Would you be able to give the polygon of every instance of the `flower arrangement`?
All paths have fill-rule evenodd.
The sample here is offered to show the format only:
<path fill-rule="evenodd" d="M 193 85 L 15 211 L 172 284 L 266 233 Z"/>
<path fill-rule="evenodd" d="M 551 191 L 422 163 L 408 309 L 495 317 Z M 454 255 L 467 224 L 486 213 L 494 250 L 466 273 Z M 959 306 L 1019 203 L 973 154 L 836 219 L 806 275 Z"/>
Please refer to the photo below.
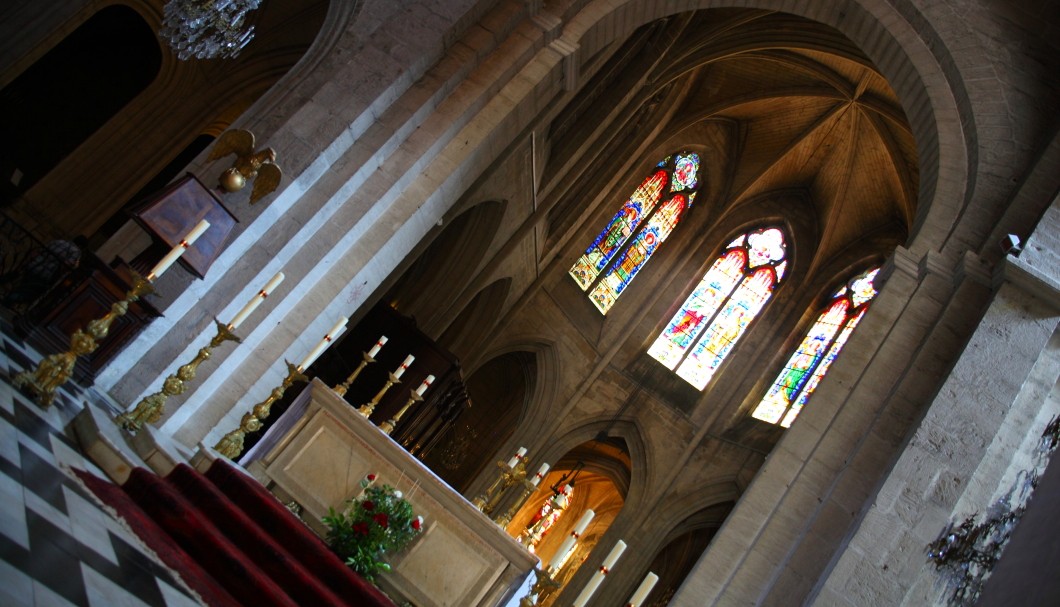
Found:
<path fill-rule="evenodd" d="M 341 513 L 329 508 L 329 514 L 321 519 L 329 529 L 327 539 L 330 546 L 352 568 L 366 579 L 374 582 L 377 573 L 391 571 L 390 565 L 384 560 L 387 554 L 401 551 L 423 531 L 423 518 L 415 515 L 411 505 L 404 498 L 402 492 L 388 485 L 374 486 L 376 475 L 370 474 L 360 482 L 362 490 L 359 496 L 348 501 L 348 507 Z"/>

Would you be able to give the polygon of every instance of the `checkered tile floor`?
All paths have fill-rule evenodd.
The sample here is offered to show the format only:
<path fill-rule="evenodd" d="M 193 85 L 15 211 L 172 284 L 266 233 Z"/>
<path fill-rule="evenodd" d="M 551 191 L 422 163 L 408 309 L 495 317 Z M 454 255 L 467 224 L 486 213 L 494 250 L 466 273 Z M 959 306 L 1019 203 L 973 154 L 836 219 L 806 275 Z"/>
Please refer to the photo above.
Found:
<path fill-rule="evenodd" d="M 114 404 L 91 389 L 85 389 L 70 383 L 61 388 L 54 406 L 44 411 L 9 385 L 12 377 L 24 369 L 33 369 L 40 356 L 12 336 L 7 326 L 0 325 L 0 526 L 0 605 L 7 607 L 36 606 L 190 606 L 199 604 L 184 587 L 123 525 L 108 515 L 68 471 L 71 466 L 107 477 L 82 455 L 75 439 L 64 428 L 81 409 L 83 401 L 90 398 L 106 410 L 115 411 Z"/>

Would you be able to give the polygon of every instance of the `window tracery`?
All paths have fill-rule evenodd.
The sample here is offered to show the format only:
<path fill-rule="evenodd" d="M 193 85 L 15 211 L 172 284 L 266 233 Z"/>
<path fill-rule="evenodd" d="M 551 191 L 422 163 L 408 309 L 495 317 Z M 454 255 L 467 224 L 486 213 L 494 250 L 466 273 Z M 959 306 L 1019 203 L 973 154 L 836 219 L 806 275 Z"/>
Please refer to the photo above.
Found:
<path fill-rule="evenodd" d="M 671 233 L 693 202 L 700 185 L 699 175 L 700 161 L 698 154 L 691 152 L 682 152 L 667 157 L 658 164 L 652 174 L 645 178 L 602 231 L 568 272 L 583 291 L 589 291 L 589 298 L 601 313 L 606 314 L 621 294 L 652 255 Z"/>
<path fill-rule="evenodd" d="M 808 400 L 868 308 L 869 304 L 876 294 L 873 282 L 880 268 L 874 268 L 855 277 L 835 292 L 830 303 L 824 309 L 792 355 L 766 395 L 752 413 L 754 418 L 785 427 L 789 427 Z"/>
<path fill-rule="evenodd" d="M 786 238 L 780 228 L 770 227 L 746 233 L 731 241 L 648 350 L 648 354 L 700 390 L 704 388 L 783 278 L 787 267 Z"/>

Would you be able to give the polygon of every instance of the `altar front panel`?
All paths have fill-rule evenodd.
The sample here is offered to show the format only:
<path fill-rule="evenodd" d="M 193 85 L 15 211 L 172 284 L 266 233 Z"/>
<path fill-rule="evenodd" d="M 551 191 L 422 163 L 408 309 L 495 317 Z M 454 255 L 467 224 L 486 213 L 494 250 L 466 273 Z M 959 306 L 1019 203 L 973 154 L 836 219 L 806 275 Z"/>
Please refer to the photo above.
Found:
<path fill-rule="evenodd" d="M 537 564 L 537 560 L 505 532 L 321 382 L 314 381 L 284 415 L 289 417 L 274 428 L 284 435 L 268 437 L 272 448 L 248 467 L 278 493 L 298 503 L 303 509 L 303 518 L 321 535 L 326 531 L 320 520 L 331 508 L 342 509 L 346 501 L 360 492 L 360 480 L 372 472 L 378 476 L 377 482 L 400 488 L 417 513 L 425 517 L 425 531 L 406 552 L 390 559 L 395 570 L 381 577 L 380 586 L 418 605 L 446 607 L 501 605 Z"/>

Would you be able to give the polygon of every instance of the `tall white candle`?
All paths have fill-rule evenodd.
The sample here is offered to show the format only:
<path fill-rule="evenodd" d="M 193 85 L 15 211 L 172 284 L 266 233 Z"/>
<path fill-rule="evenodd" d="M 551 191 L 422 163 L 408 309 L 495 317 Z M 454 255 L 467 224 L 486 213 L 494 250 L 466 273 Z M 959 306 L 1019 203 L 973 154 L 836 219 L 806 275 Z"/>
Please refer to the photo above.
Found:
<path fill-rule="evenodd" d="M 609 554 L 600 568 L 594 575 L 573 603 L 574 607 L 583 607 L 590 599 L 626 549 L 625 541 L 619 540 Z"/>
<path fill-rule="evenodd" d="M 520 447 L 517 451 L 515 455 L 509 460 L 507 464 L 509 468 L 514 468 L 523 457 L 526 454 L 527 450 L 525 447 Z"/>
<path fill-rule="evenodd" d="M 575 544 L 592 520 L 596 513 L 591 509 L 588 508 L 565 539 L 550 561 L 548 568 L 553 568 L 553 564 L 558 568 L 566 561 L 569 552 L 573 549 Z"/>
<path fill-rule="evenodd" d="M 649 571 L 635 592 L 626 605 L 626 607 L 637 607 L 643 603 L 659 579 L 657 575 Z"/>
<path fill-rule="evenodd" d="M 201 235 L 210 225 L 208 221 L 203 219 L 174 246 L 165 257 L 156 264 L 148 274 L 146 278 L 149 281 L 154 281 L 172 265 Z"/>
<path fill-rule="evenodd" d="M 393 373 L 395 378 L 400 378 L 403 374 L 410 366 L 415 359 L 413 355 L 409 354 L 404 361 Z"/>
<path fill-rule="evenodd" d="M 315 347 L 303 360 L 298 366 L 299 371 L 303 371 L 309 367 L 344 330 L 348 319 L 342 316 L 334 326 Z"/>
<path fill-rule="evenodd" d="M 421 384 L 416 390 L 415 392 L 417 395 L 422 397 L 424 393 L 431 384 L 435 379 L 435 375 L 428 375 Z"/>
<path fill-rule="evenodd" d="M 551 466 L 547 463 L 543 463 L 531 481 L 531 485 L 537 486 L 540 482 L 548 471 Z"/>
<path fill-rule="evenodd" d="M 374 358 L 385 344 L 387 343 L 388 339 L 384 334 L 379 339 L 372 347 L 367 353 L 369 358 Z"/>
<path fill-rule="evenodd" d="M 251 299 L 237 314 L 228 325 L 228 330 L 234 330 L 248 318 L 249 316 L 285 278 L 283 272 L 279 272 L 257 293 Z"/>

